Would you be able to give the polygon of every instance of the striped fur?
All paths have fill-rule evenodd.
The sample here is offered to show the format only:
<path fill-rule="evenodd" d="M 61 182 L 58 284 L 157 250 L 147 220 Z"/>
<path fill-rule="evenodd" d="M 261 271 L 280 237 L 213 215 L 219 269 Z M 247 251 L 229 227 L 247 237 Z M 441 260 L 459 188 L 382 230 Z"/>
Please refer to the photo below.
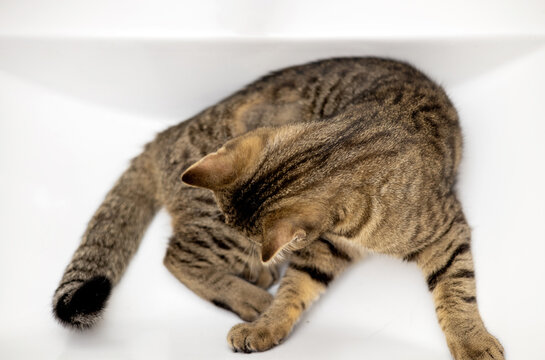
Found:
<path fill-rule="evenodd" d="M 81 328 L 93 325 L 99 317 L 112 287 L 117 283 L 137 247 L 145 227 L 159 207 L 164 206 L 172 216 L 173 232 L 164 262 L 170 271 L 198 295 L 252 323 L 236 325 L 227 336 L 233 350 L 247 352 L 266 350 L 280 343 L 291 331 L 301 315 L 348 265 L 362 258 L 367 249 L 416 262 L 421 267 L 435 301 L 437 315 L 455 359 L 503 359 L 502 346 L 486 331 L 477 309 L 469 230 L 453 188 L 462 150 L 461 135 L 456 112 L 443 90 L 419 71 L 402 62 L 375 58 L 338 58 L 292 67 L 270 74 L 192 118 L 159 134 L 124 174 L 94 216 L 54 296 L 55 315 L 64 323 Z M 289 264 L 274 298 L 265 290 L 278 279 L 277 265 L 284 260 Z"/>

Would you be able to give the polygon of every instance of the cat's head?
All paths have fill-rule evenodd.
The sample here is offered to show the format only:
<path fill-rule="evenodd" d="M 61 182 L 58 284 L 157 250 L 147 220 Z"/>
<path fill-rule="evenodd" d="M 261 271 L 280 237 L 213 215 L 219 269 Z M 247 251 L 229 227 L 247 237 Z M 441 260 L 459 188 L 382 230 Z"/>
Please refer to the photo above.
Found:
<path fill-rule="evenodd" d="M 324 172 L 316 146 L 320 141 L 309 136 L 308 127 L 303 125 L 297 126 L 292 125 L 278 128 L 261 128 L 229 141 L 217 151 L 206 156 L 188 168 L 181 177 L 186 184 L 212 190 L 228 224 L 241 231 L 261 248 L 261 259 L 265 263 L 275 259 L 282 253 L 302 248 L 308 245 L 324 232 L 329 224 L 327 212 L 328 202 L 327 191 L 323 187 Z"/>

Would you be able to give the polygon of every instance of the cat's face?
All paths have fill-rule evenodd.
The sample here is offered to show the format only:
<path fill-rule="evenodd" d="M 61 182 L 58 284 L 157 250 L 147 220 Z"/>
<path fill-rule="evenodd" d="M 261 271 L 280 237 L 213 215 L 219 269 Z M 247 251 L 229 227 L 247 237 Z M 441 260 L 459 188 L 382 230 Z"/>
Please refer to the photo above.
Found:
<path fill-rule="evenodd" d="M 210 189 L 214 192 L 218 204 L 225 216 L 226 222 L 243 233 L 261 248 L 261 258 L 264 263 L 277 260 L 284 253 L 305 247 L 317 238 L 327 225 L 324 201 L 320 199 L 315 188 L 309 180 L 313 176 L 309 172 L 305 152 L 301 147 L 301 141 L 297 140 L 301 135 L 301 130 L 296 127 L 285 127 L 281 128 L 262 128 L 230 141 L 217 151 L 208 155 L 187 169 L 182 176 L 182 180 L 189 185 Z"/>

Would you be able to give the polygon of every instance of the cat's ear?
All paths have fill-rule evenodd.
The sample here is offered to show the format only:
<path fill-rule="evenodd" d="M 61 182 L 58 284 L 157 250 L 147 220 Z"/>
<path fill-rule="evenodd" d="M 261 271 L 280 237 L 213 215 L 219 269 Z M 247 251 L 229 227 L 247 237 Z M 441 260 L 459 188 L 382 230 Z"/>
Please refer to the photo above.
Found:
<path fill-rule="evenodd" d="M 235 158 L 223 148 L 206 156 L 188 168 L 182 175 L 182 181 L 187 184 L 193 186 L 205 188 L 212 190 L 216 190 L 232 182 L 236 176 L 235 165 Z"/>
<path fill-rule="evenodd" d="M 252 164 L 256 162 L 263 148 L 263 140 L 258 136 L 247 136 L 241 139 L 236 139 L 231 141 L 217 151 L 206 156 L 188 168 L 182 175 L 182 181 L 189 185 L 205 188 L 215 191 L 220 189 L 234 182 L 240 176 L 250 169 Z"/>
<path fill-rule="evenodd" d="M 304 230 L 288 220 L 279 220 L 276 224 L 269 229 L 267 229 L 264 235 L 264 240 L 261 247 L 261 259 L 264 264 L 273 258 L 285 247 L 290 243 L 295 241 L 297 242 L 305 240 L 308 234 Z"/>

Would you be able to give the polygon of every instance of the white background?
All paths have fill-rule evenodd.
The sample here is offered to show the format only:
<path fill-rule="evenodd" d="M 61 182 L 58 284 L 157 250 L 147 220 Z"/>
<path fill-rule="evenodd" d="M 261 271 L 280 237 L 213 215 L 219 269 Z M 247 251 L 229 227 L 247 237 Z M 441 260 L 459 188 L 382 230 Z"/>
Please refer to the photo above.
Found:
<path fill-rule="evenodd" d="M 60 1 L 0 0 L 0 359 L 205 359 L 244 358 L 229 351 L 224 337 L 238 318 L 205 302 L 178 283 L 161 264 L 170 230 L 168 214 L 162 213 L 154 221 L 120 285 L 114 290 L 102 323 L 90 332 L 75 333 L 62 328 L 50 317 L 50 298 L 92 213 L 129 161 L 156 132 L 197 112 L 272 69 L 325 57 L 347 55 L 380 55 L 409 60 L 444 85 L 459 111 L 465 136 L 465 152 L 458 189 L 473 231 L 479 305 L 486 325 L 505 345 L 508 359 L 545 359 L 545 236 L 544 143 L 545 127 L 545 3 L 541 1 L 340 1 L 330 2 L 308 1 Z M 351 268 L 308 313 L 285 343 L 266 353 L 250 356 L 260 359 L 450 359 L 425 282 L 415 265 L 376 255 Z"/>

